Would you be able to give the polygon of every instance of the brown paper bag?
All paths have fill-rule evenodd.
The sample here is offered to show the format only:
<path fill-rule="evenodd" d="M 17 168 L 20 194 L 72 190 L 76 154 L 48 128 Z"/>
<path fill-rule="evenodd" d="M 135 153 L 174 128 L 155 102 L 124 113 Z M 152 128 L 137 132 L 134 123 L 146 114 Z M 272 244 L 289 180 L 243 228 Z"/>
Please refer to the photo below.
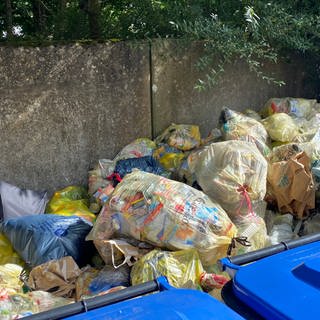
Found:
<path fill-rule="evenodd" d="M 36 267 L 31 270 L 27 284 L 32 290 L 41 290 L 50 292 L 56 296 L 67 297 L 73 297 L 75 289 L 75 284 L 77 277 L 82 273 L 78 266 L 75 262 L 72 257 L 68 256 L 57 260 L 53 260 L 46 263 L 40 265 Z"/>
<path fill-rule="evenodd" d="M 269 164 L 268 173 L 268 182 L 270 189 L 268 189 L 277 202 L 279 211 L 283 213 L 290 213 L 295 214 L 298 218 L 302 218 L 303 216 L 308 214 L 308 210 L 315 208 L 315 187 L 311 172 L 310 171 L 310 160 L 305 152 L 301 152 L 286 161 L 282 161 Z"/>

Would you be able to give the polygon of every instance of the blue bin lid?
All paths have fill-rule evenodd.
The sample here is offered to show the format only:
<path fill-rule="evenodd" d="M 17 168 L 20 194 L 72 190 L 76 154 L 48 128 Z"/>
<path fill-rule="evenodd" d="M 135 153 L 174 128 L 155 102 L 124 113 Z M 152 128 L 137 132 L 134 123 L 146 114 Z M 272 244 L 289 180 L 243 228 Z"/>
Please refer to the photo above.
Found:
<path fill-rule="evenodd" d="M 268 319 L 320 319 L 320 307 L 318 304 L 320 300 L 320 241 L 285 251 L 241 267 L 237 271 L 233 280 L 233 291 L 237 297 L 264 317 Z"/>
<path fill-rule="evenodd" d="M 207 320 L 221 320 L 226 319 L 243 320 L 243 318 L 225 305 L 207 294 L 197 290 L 183 289 L 175 289 L 171 289 L 127 300 L 79 314 L 64 319 L 67 320 L 92 320 L 101 319 L 105 320 L 109 319 L 126 320 L 130 319 L 139 320 L 161 320 L 176 320 L 200 320 L 202 319 Z"/>

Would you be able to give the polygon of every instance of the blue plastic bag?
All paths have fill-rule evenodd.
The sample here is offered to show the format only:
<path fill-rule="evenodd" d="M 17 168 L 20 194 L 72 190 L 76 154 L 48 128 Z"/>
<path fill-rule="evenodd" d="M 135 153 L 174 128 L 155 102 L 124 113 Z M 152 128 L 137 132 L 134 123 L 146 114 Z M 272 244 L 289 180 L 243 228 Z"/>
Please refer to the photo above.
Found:
<path fill-rule="evenodd" d="M 87 263 L 93 252 L 91 243 L 84 240 L 86 236 L 92 228 L 91 224 L 82 218 L 75 216 L 71 217 L 47 214 L 45 215 L 35 215 L 13 219 L 3 222 L 0 227 L 0 231 L 4 233 L 11 243 L 14 248 L 28 265 L 32 267 L 42 264 L 51 260 L 57 260 L 66 256 L 72 256 L 79 266 L 81 266 Z"/>

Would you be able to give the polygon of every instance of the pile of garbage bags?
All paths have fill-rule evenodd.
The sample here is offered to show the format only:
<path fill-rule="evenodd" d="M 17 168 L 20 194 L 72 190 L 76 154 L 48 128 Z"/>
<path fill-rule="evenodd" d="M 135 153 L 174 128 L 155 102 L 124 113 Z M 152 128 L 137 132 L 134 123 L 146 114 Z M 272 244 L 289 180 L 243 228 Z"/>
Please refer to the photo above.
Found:
<path fill-rule="evenodd" d="M 99 295 L 121 290 L 129 286 L 145 282 L 162 275 L 166 276 L 170 284 L 178 288 L 191 288 L 215 295 L 229 279 L 227 275 L 219 271 L 217 261 L 225 256 L 245 253 L 320 230 L 317 201 L 320 197 L 320 107 L 314 99 L 274 98 L 269 100 L 261 111 L 246 110 L 242 113 L 223 107 L 218 126 L 206 138 L 201 137 L 199 127 L 195 125 L 172 124 L 153 141 L 147 138 L 139 138 L 123 148 L 113 159 L 100 159 L 88 174 L 88 186 L 67 186 L 50 196 L 46 193 L 23 189 L 0 181 L 0 319 L 15 319 Z"/>

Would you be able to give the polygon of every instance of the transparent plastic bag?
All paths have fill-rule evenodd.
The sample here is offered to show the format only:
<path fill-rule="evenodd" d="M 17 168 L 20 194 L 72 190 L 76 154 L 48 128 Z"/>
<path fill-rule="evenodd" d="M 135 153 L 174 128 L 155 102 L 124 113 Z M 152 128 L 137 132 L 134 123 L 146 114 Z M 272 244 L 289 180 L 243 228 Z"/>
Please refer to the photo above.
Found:
<path fill-rule="evenodd" d="M 222 131 L 224 140 L 236 140 L 251 141 L 256 144 L 257 148 L 260 150 L 263 155 L 267 155 L 269 153 L 269 149 L 266 144 L 268 139 L 268 134 L 266 130 L 262 124 L 258 121 L 254 119 L 232 110 L 228 108 L 223 108 L 220 116 L 221 130 Z"/>
<path fill-rule="evenodd" d="M 124 236 L 130 236 L 140 241 L 145 241 L 159 247 L 175 250 L 193 248 L 198 249 L 203 263 L 209 264 L 226 255 L 226 251 L 231 240 L 236 232 L 236 228 L 222 208 L 217 204 L 213 202 L 203 193 L 185 184 L 152 174 L 140 171 L 135 171 L 125 177 L 121 183 L 117 186 L 109 202 L 101 212 L 90 235 L 90 239 L 109 239 Z"/>
<path fill-rule="evenodd" d="M 238 237 L 243 238 L 248 242 L 248 246 L 244 246 L 236 242 L 236 248 L 235 250 L 237 255 L 257 250 L 266 247 L 269 243 L 269 238 L 267 232 L 266 225 L 264 219 L 254 214 L 249 215 L 235 219 L 234 222 L 238 229 Z"/>
<path fill-rule="evenodd" d="M 316 99 L 292 98 L 286 97 L 284 98 L 272 98 L 268 100 L 261 112 L 263 117 L 267 117 L 273 114 L 278 113 L 286 113 L 293 117 L 304 118 L 308 117 L 312 111 L 316 104 Z"/>
<path fill-rule="evenodd" d="M 292 240 L 295 236 L 294 232 L 293 231 L 293 217 L 291 214 L 287 214 L 281 215 L 279 214 L 273 217 L 273 226 L 270 233 L 270 241 L 271 245 L 274 245 L 280 243 L 284 241 L 285 242 Z"/>
<path fill-rule="evenodd" d="M 20 275 L 23 269 L 20 265 L 19 265 L 8 263 L 9 264 L 0 265 L 0 288 L 5 288 L 9 294 L 18 293 L 22 293 L 22 287 L 23 283 L 20 279 Z"/>
<path fill-rule="evenodd" d="M 148 156 L 152 156 L 153 152 L 154 151 L 156 147 L 156 143 L 151 140 L 147 138 L 138 138 L 126 146 L 118 153 L 114 159 L 115 163 L 120 160 L 134 158 L 138 158 Z"/>
<path fill-rule="evenodd" d="M 216 201 L 226 210 L 230 217 L 234 217 L 238 215 L 247 215 L 254 201 L 258 201 L 263 200 L 266 193 L 267 162 L 254 144 L 243 141 L 231 140 L 223 142 L 214 143 L 189 156 L 188 159 L 190 169 L 194 173 L 198 183 L 206 194 Z"/>
<path fill-rule="evenodd" d="M 89 171 L 88 176 L 89 174 L 88 181 L 88 192 L 91 196 L 101 188 L 102 189 L 107 187 L 110 185 L 112 185 L 112 181 L 108 180 L 107 177 L 111 175 L 114 171 L 115 165 L 114 161 L 107 159 L 100 159 L 98 163 L 94 168 L 94 169 Z"/>
<path fill-rule="evenodd" d="M 284 113 L 277 113 L 270 116 L 262 121 L 262 122 L 266 129 L 272 140 L 276 141 L 285 142 L 292 142 L 296 137 L 299 133 L 299 129 L 293 119 L 288 115 Z"/>
<path fill-rule="evenodd" d="M 162 134 L 155 139 L 155 142 L 158 144 L 165 143 L 172 147 L 174 147 L 180 150 L 185 151 L 191 150 L 199 146 L 201 142 L 201 137 L 199 127 L 195 125 L 186 125 L 182 124 L 178 125 L 177 124 L 173 124 L 167 128 Z"/>
<path fill-rule="evenodd" d="M 53 196 L 47 205 L 46 210 L 47 213 L 60 215 L 65 216 L 78 216 L 83 218 L 91 222 L 95 221 L 96 216 L 88 208 L 89 204 L 88 195 L 86 191 L 83 187 L 73 186 L 69 186 L 59 191 L 55 192 Z"/>
<path fill-rule="evenodd" d="M 200 276 L 204 271 L 197 251 L 193 249 L 188 250 L 182 250 L 173 252 L 157 250 L 153 250 L 141 259 L 132 267 L 131 274 L 131 279 L 132 285 L 135 285 L 155 279 L 160 276 L 166 276 L 171 285 L 178 288 L 185 288 L 200 289 Z"/>
<path fill-rule="evenodd" d="M 101 270 L 99 272 L 95 278 L 91 281 L 88 288 L 89 290 L 89 295 L 95 295 L 102 292 L 106 291 L 114 287 L 122 286 L 126 287 L 130 285 L 130 269 L 126 264 L 116 269 L 111 266 L 106 266 Z"/>

